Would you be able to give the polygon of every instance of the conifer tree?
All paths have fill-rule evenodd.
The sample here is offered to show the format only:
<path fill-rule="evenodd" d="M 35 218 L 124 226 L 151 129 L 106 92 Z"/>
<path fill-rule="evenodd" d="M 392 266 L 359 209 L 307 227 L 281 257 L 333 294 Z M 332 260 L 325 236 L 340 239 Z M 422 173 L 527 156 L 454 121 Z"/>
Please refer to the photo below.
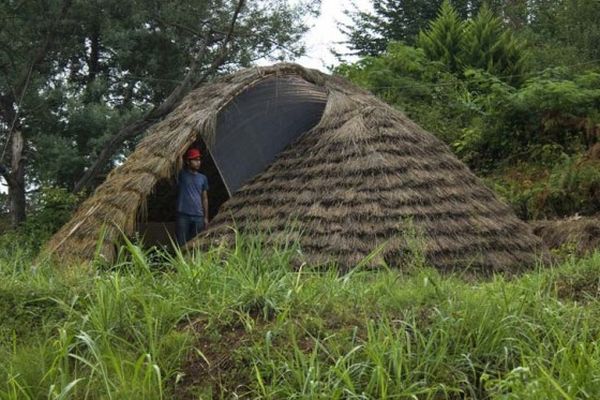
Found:
<path fill-rule="evenodd" d="M 427 57 L 432 60 L 439 61 L 447 65 L 451 72 L 458 72 L 461 62 L 459 58 L 463 46 L 465 23 L 461 21 L 456 11 L 448 0 L 444 0 L 439 11 L 437 18 L 431 22 L 427 31 L 421 31 L 418 38 L 417 45 L 423 49 Z"/>
<path fill-rule="evenodd" d="M 505 76 L 509 82 L 517 82 L 526 69 L 527 63 L 527 55 L 524 42 L 516 38 L 504 25 L 501 19 L 495 16 L 487 6 L 483 6 L 479 11 L 476 17 L 467 23 L 464 33 L 463 46 L 460 58 L 464 68 L 478 68 L 498 76 Z"/>
<path fill-rule="evenodd" d="M 379 0 L 372 2 L 373 12 L 360 11 L 357 7 L 353 10 L 346 10 L 346 14 L 350 17 L 353 23 L 342 26 L 342 31 L 348 38 L 347 44 L 352 53 L 362 56 L 383 54 L 391 41 L 399 41 L 409 44 L 414 44 L 420 30 L 426 26 L 428 22 L 434 18 L 442 0 Z"/>
<path fill-rule="evenodd" d="M 346 43 L 352 54 L 362 56 L 375 56 L 385 52 L 390 42 L 398 41 L 410 45 L 415 44 L 421 30 L 425 29 L 438 13 L 442 0 L 371 0 L 372 6 L 372 11 L 364 11 L 355 6 L 344 11 L 352 23 L 342 25 L 341 29 L 347 38 Z M 452 5 L 461 20 L 465 20 L 474 16 L 484 2 L 484 0 L 452 0 Z M 504 0 L 485 0 L 491 6 L 494 11 L 500 12 L 511 21 L 513 13 L 509 12 L 512 7 L 511 3 L 520 3 L 526 0 L 512 0 L 508 2 Z"/>
<path fill-rule="evenodd" d="M 482 6 L 475 18 L 467 22 L 461 21 L 459 14 L 448 0 L 444 0 L 437 18 L 431 22 L 428 29 L 420 33 L 417 46 L 423 49 L 426 55 L 430 60 L 439 61 L 446 65 L 450 72 L 459 73 L 469 68 L 480 69 L 497 76 L 504 77 L 509 83 L 518 83 L 527 69 L 528 53 L 525 48 L 525 43 L 514 36 L 500 18 L 496 17 L 487 5 Z"/>

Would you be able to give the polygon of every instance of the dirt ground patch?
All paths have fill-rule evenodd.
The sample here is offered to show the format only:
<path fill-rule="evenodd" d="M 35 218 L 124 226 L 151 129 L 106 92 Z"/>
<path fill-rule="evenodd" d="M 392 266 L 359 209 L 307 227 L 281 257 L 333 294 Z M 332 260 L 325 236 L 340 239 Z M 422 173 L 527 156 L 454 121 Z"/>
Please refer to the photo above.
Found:
<path fill-rule="evenodd" d="M 208 329 L 206 322 L 198 319 L 186 328 L 192 331 L 197 339 L 195 346 L 189 353 L 183 367 L 184 374 L 183 383 L 178 386 L 175 394 L 177 399 L 197 399 L 201 390 L 206 395 L 215 398 L 232 398 L 246 391 L 248 383 L 247 378 L 250 374 L 244 369 L 253 367 L 245 364 L 238 350 L 247 346 L 251 341 L 251 336 L 240 323 L 217 331 Z"/>

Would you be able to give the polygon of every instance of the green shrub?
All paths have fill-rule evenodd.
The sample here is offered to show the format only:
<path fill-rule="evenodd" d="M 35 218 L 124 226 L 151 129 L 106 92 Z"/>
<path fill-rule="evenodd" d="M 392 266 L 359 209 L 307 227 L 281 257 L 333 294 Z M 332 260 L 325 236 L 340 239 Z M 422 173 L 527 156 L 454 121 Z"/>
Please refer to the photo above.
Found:
<path fill-rule="evenodd" d="M 9 229 L 5 235 L 0 236 L 0 242 L 6 241 L 20 244 L 12 248 L 4 246 L 0 243 L 0 252 L 7 251 L 11 254 L 24 250 L 35 253 L 50 237 L 54 233 L 67 222 L 70 218 L 77 205 L 82 200 L 82 195 L 75 195 L 63 188 L 51 187 L 41 187 L 32 197 L 27 218 L 24 224 L 15 230 Z"/>
<path fill-rule="evenodd" d="M 51 233 L 55 232 L 70 219 L 74 209 L 81 199 L 81 195 L 76 195 L 63 188 L 57 187 L 42 187 L 39 192 L 35 197 L 31 206 L 32 209 L 27 224 L 27 228 L 31 231 L 39 231 Z"/>
<path fill-rule="evenodd" d="M 600 160 L 588 160 L 581 156 L 571 156 L 563 155 L 562 161 L 550 168 L 538 165 L 522 164 L 496 175 L 489 180 L 491 186 L 508 202 L 522 219 L 533 219 L 562 217 L 575 214 L 590 215 L 600 212 Z"/>

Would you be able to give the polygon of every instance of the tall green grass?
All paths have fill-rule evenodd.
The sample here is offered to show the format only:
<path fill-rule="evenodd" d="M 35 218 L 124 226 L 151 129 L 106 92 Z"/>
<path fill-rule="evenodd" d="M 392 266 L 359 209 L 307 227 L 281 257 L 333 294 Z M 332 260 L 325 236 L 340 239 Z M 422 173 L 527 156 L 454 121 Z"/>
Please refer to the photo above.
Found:
<path fill-rule="evenodd" d="M 498 276 L 479 280 L 437 273 L 418 257 L 404 265 L 372 271 L 359 268 L 343 275 L 334 267 L 316 270 L 304 265 L 294 270 L 292 260 L 302 250 L 293 244 L 270 248 L 260 236 L 240 236 L 232 249 L 219 248 L 187 255 L 145 249 L 128 241 L 114 264 L 80 268 L 46 264 L 31 267 L 31 252 L 25 249 L 0 250 L 0 399 L 67 399 L 284 398 L 545 399 L 600 399 L 600 352 L 598 346 L 600 319 L 600 252 L 553 267 L 539 267 L 517 278 Z"/>

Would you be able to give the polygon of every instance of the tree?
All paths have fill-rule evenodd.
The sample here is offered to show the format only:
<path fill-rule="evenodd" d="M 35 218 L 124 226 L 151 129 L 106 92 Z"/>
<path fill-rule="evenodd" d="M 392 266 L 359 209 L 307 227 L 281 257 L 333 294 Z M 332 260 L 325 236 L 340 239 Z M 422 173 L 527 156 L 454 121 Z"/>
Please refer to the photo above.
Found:
<path fill-rule="evenodd" d="M 399 41 L 409 45 L 414 45 L 421 30 L 425 29 L 428 25 L 438 14 L 442 0 L 380 0 L 372 2 L 373 13 L 359 10 L 355 5 L 353 9 L 344 11 L 350 18 L 352 22 L 342 27 L 342 32 L 346 35 L 348 47 L 353 55 L 364 56 L 372 56 L 382 54 L 386 50 L 389 43 L 395 41 Z M 483 0 L 455 0 L 450 3 L 462 21 L 474 16 L 484 2 Z M 525 0 L 513 0 L 508 2 L 500 0 L 490 0 L 491 7 L 499 12 L 513 8 L 510 4 L 523 2 Z"/>
<path fill-rule="evenodd" d="M 451 72 L 460 73 L 470 68 L 483 70 L 498 76 L 504 76 L 507 81 L 515 83 L 520 81 L 528 67 L 528 53 L 525 42 L 519 39 L 503 24 L 502 20 L 494 15 L 490 8 L 485 5 L 479 9 L 476 17 L 466 22 L 461 22 L 457 13 L 448 0 L 442 4 L 438 17 L 432 22 L 427 30 L 421 32 L 417 44 L 431 60 L 442 62 Z"/>
<path fill-rule="evenodd" d="M 0 89 L 0 126 L 3 132 L 2 152 L 0 156 L 0 173 L 7 182 L 12 225 L 16 226 L 25 220 L 26 204 L 25 192 L 26 186 L 26 164 L 28 149 L 27 134 L 29 126 L 26 116 L 34 107 L 36 96 L 44 85 L 47 76 L 52 67 L 48 59 L 50 54 L 58 54 L 55 45 L 60 32 L 65 22 L 65 18 L 72 6 L 72 0 L 39 2 L 31 1 L 3 3 L 0 14 L 4 28 L 0 33 L 0 70 L 1 74 Z"/>
<path fill-rule="evenodd" d="M 485 4 L 479 11 L 476 17 L 468 22 L 464 31 L 463 46 L 460 56 L 461 62 L 464 68 L 477 68 L 498 76 L 506 76 L 508 81 L 517 82 L 523 78 L 523 74 L 527 69 L 528 53 L 525 49 L 526 45 L 524 41 L 517 39 L 513 33 L 505 27 L 501 19 L 495 16 Z"/>
<path fill-rule="evenodd" d="M 460 57 L 464 43 L 464 37 L 465 23 L 461 21 L 456 11 L 451 5 L 449 1 L 445 0 L 442 4 L 438 16 L 434 21 L 430 22 L 428 30 L 420 32 L 417 42 L 417 46 L 423 49 L 429 59 L 440 61 L 449 67 L 449 71 L 454 72 L 459 71 L 462 63 Z"/>
<path fill-rule="evenodd" d="M 540 69 L 550 66 L 572 65 L 574 59 L 578 63 L 586 63 L 585 68 L 593 64 L 599 65 L 600 55 L 600 23 L 600 2 L 593 0 L 531 0 L 528 5 L 530 12 L 527 34 L 530 39 L 535 45 L 535 60 Z"/>
<path fill-rule="evenodd" d="M 164 2 L 153 0 L 47 0 L 41 1 L 3 2 L 0 6 L 0 19 L 5 28 L 0 33 L 0 127 L 4 132 L 1 145 L 6 149 L 0 171 L 8 183 L 13 223 L 19 224 L 25 217 L 25 189 L 35 183 L 67 185 L 76 191 L 93 187 L 96 177 L 111 168 L 114 162 L 125 155 L 147 128 L 165 116 L 191 88 L 221 73 L 264 57 L 282 59 L 296 56 L 304 51 L 300 38 L 307 28 L 303 21 L 305 14 L 316 12 L 317 1 L 291 7 L 285 0 L 268 0 L 252 2 L 241 0 L 188 0 L 176 2 Z"/>
<path fill-rule="evenodd" d="M 353 54 L 361 56 L 382 54 L 390 41 L 401 41 L 411 45 L 414 41 L 420 30 L 426 26 L 428 22 L 434 18 L 442 1 L 438 0 L 431 1 L 423 0 L 382 0 L 373 2 L 373 13 L 361 11 L 356 8 L 352 10 L 346 10 L 346 14 L 350 17 L 352 24 L 343 26 L 342 30 L 348 38 L 348 46 Z"/>

